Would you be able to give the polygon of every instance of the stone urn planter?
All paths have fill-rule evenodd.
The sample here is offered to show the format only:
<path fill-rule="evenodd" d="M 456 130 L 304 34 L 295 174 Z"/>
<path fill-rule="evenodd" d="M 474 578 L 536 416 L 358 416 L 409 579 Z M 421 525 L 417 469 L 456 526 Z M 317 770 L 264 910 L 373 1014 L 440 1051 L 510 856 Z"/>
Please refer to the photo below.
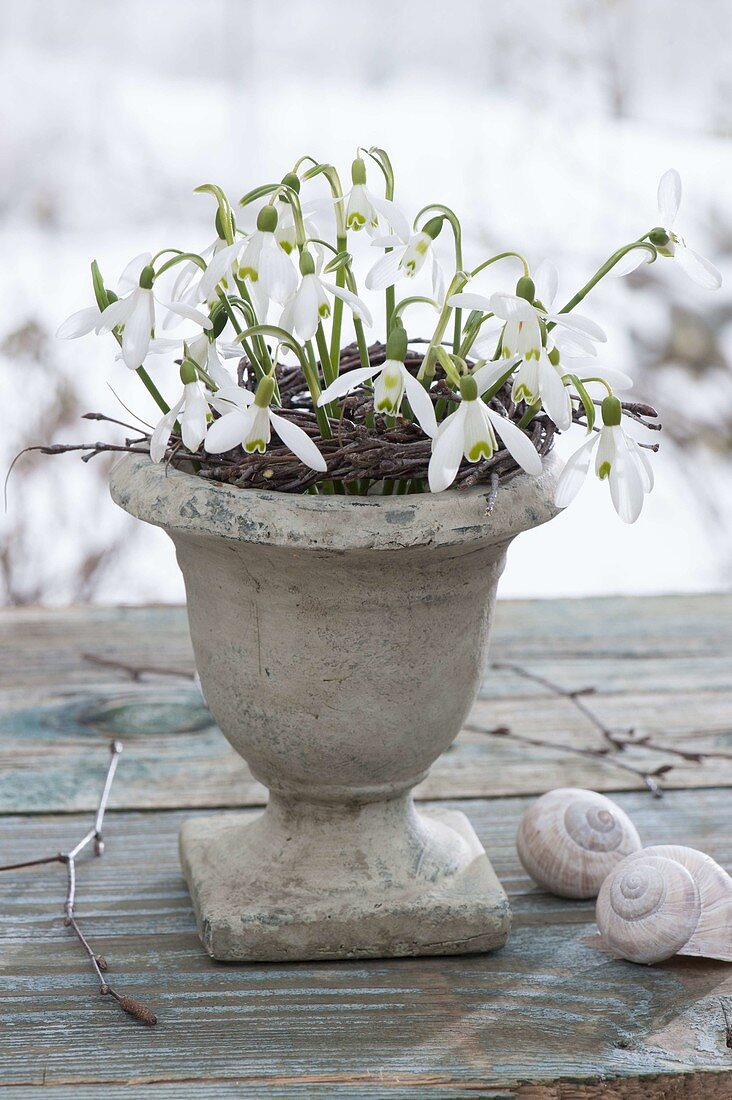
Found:
<path fill-rule="evenodd" d="M 225 486 L 152 463 L 147 456 L 128 456 L 114 470 L 110 484 L 113 500 L 134 516 L 163 528 L 173 541 L 186 586 L 191 635 L 205 700 L 220 728 L 270 794 L 267 810 L 190 819 L 181 831 L 181 858 L 205 948 L 218 960 L 286 960 L 458 953 L 490 950 L 505 944 L 511 922 L 507 898 L 466 816 L 455 811 L 416 808 L 411 791 L 458 735 L 481 682 L 497 584 L 511 539 L 555 515 L 552 499 L 558 459 L 548 456 L 542 477 L 518 476 L 500 489 L 491 516 L 486 516 L 486 489 L 390 497 L 299 496 Z"/>

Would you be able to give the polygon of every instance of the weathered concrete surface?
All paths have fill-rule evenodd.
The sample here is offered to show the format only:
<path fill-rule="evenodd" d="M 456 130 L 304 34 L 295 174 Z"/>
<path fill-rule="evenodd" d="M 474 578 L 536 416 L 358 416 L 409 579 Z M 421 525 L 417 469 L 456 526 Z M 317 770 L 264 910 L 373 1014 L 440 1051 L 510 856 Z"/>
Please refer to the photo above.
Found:
<path fill-rule="evenodd" d="M 370 844 L 400 893 L 408 879 L 400 852 L 407 841 L 407 815 L 393 821 L 394 800 L 411 789 L 458 734 L 481 682 L 497 584 L 510 540 L 521 531 L 551 519 L 557 460 L 550 455 L 542 478 L 517 477 L 500 491 L 492 515 L 486 517 L 484 491 L 360 499 L 298 497 L 215 485 L 135 456 L 124 460 L 112 474 L 113 499 L 136 516 L 163 527 L 173 540 L 186 584 L 191 635 L 204 694 L 217 723 L 254 773 L 295 815 L 303 852 L 323 847 L 323 877 L 317 877 L 318 858 L 308 859 L 313 898 L 307 950 L 327 958 L 349 953 L 344 945 L 363 941 L 356 927 L 364 918 L 363 904 L 346 911 L 334 932 L 333 918 L 316 921 L 331 894 L 332 866 L 324 851 L 335 843 L 343 859 L 351 841 L 333 825 L 323 832 L 323 803 L 347 817 L 356 807 L 378 802 L 370 812 Z M 221 885 L 216 898 L 228 897 L 230 926 L 265 910 L 276 916 L 280 898 L 292 896 L 295 867 L 285 859 L 282 837 L 275 839 L 271 813 L 246 835 L 247 851 L 214 860 Z M 449 925 L 451 902 L 423 894 L 423 900 L 390 938 L 401 954 L 418 953 L 425 938 L 418 927 L 439 917 Z M 303 939 L 292 922 L 283 921 L 279 932 L 280 954 L 259 955 L 253 945 L 227 946 L 227 958 L 297 958 Z M 440 845 L 435 829 L 423 828 L 421 858 L 434 861 L 436 878 L 455 876 L 455 845 Z M 257 894 L 225 887 L 261 859 L 269 859 L 269 875 Z M 458 939 L 489 937 L 483 912 L 471 929 L 460 915 Z M 208 889 L 199 884 L 200 920 L 206 927 Z M 497 919 L 496 936 L 504 936 L 504 915 Z M 184 834 L 184 862 L 194 863 Z M 220 906 L 214 923 L 224 925 Z M 344 929 L 352 921 L 350 940 Z"/>
<path fill-rule="evenodd" d="M 439 955 L 492 950 L 505 944 L 511 923 L 508 900 L 465 814 L 441 809 L 417 812 L 410 797 L 346 807 L 285 802 L 273 795 L 265 812 L 190 819 L 181 829 L 181 858 L 194 906 L 199 932 L 209 955 L 224 961 L 376 957 L 426 954 Z"/>

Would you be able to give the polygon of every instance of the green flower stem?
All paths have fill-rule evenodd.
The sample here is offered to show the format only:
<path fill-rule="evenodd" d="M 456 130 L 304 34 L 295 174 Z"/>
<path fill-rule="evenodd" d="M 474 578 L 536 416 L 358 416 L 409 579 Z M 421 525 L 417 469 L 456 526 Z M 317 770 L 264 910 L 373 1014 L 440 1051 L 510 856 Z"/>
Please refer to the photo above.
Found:
<path fill-rule="evenodd" d="M 254 338 L 254 345 L 257 347 L 258 357 L 252 357 L 252 361 L 256 366 L 257 362 L 263 374 L 268 373 L 272 365 L 271 358 L 263 338 L 259 336 Z M 256 313 L 245 280 L 242 280 L 235 276 L 235 281 L 241 297 L 248 304 L 252 311 L 252 315 L 256 317 Z"/>
<path fill-rule="evenodd" d="M 449 222 L 453 232 L 454 238 L 456 273 L 463 270 L 462 235 L 460 222 L 456 215 L 450 208 L 440 204 L 431 204 L 420 211 L 415 219 L 415 227 L 419 218 L 426 213 L 435 213 L 444 215 Z M 461 308 L 456 308 L 454 320 L 453 351 L 456 355 L 459 349 L 462 326 L 462 312 Z"/>
<path fill-rule="evenodd" d="M 143 366 L 136 368 L 136 372 L 143 382 L 156 404 L 163 414 L 166 414 L 171 410 L 165 401 L 147 372 Z"/>
<path fill-rule="evenodd" d="M 470 272 L 470 279 L 474 278 L 482 271 L 494 263 L 505 258 L 515 258 L 519 259 L 523 266 L 523 271 L 525 276 L 529 276 L 529 266 L 525 258 L 520 254 L 514 251 L 506 251 L 495 255 L 484 261 Z"/>
<path fill-rule="evenodd" d="M 330 351 L 330 361 L 337 377 L 339 367 L 342 319 L 344 303 L 341 298 L 335 296 L 333 311 Z M 341 265 L 336 272 L 336 285 L 341 288 L 346 286 L 346 271 Z M 347 239 L 344 235 L 337 238 L 337 253 L 345 252 L 347 248 Z"/>
<path fill-rule="evenodd" d="M 558 312 L 563 313 L 568 313 L 577 306 L 603 277 L 618 263 L 621 258 L 634 249 L 643 248 L 652 253 L 652 263 L 658 257 L 657 249 L 651 243 L 642 238 L 623 247 L 612 254 L 593 276 Z M 550 323 L 547 327 L 548 329 L 554 326 Z"/>
<path fill-rule="evenodd" d="M 366 340 L 363 323 L 360 319 L 354 317 L 354 325 L 359 352 L 361 363 L 364 368 L 370 366 L 370 361 L 368 345 Z M 340 362 L 339 364 L 339 372 L 340 370 Z"/>
<path fill-rule="evenodd" d="M 417 376 L 420 381 L 429 382 L 434 377 L 435 371 L 433 363 L 435 355 L 435 349 L 442 341 L 453 308 L 447 304 L 448 300 L 452 295 L 461 291 L 467 281 L 467 276 L 460 270 L 453 278 L 445 296 L 445 303 L 443 307 L 436 327 Z"/>
<path fill-rule="evenodd" d="M 301 359 L 301 366 L 306 380 L 317 419 L 321 435 L 324 439 L 332 437 L 327 413 L 325 408 L 320 408 L 317 403 L 322 391 L 318 380 L 317 365 L 311 341 L 305 343 L 305 357 Z"/>
<path fill-rule="evenodd" d="M 541 401 L 537 401 L 537 402 L 528 407 L 518 422 L 518 427 L 523 428 L 527 427 L 542 408 Z"/>
<path fill-rule="evenodd" d="M 224 308 L 241 344 L 243 349 L 250 361 L 254 366 L 258 378 L 263 377 L 266 372 L 254 353 L 253 348 L 245 337 L 243 337 L 243 331 L 238 321 L 233 307 L 224 291 L 219 289 L 218 294 Z"/>
<path fill-rule="evenodd" d="M 463 342 L 458 353 L 461 358 L 466 358 L 479 330 L 485 322 L 495 315 L 491 312 L 486 312 L 479 320 L 477 324 L 467 325 L 463 337 Z"/>

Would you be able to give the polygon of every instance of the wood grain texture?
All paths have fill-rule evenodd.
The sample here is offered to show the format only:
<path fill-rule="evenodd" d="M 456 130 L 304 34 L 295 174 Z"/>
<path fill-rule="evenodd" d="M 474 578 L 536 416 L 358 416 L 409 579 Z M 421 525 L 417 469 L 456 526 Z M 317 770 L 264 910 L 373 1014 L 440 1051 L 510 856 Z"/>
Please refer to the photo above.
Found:
<path fill-rule="evenodd" d="M 721 1001 L 732 1005 L 732 966 L 682 958 L 649 969 L 611 959 L 597 948 L 592 903 L 563 901 L 541 893 L 520 869 L 513 844 L 517 823 L 530 798 L 461 801 L 510 894 L 516 922 L 507 948 L 493 955 L 435 959 L 229 967 L 211 962 L 200 948 L 176 854 L 177 831 L 185 813 L 110 813 L 105 857 L 86 861 L 79 869 L 78 919 L 110 961 L 110 979 L 159 1011 L 158 1028 L 144 1030 L 98 996 L 77 944 L 56 917 L 64 893 L 61 867 L 0 876 L 1 955 L 0 1080 L 7 1094 L 73 1097 L 148 1095 L 159 1100 L 187 1097 L 424 1097 L 430 1100 L 466 1095 L 517 1100 L 732 1096 L 732 1053 L 725 1043 Z M 732 869 L 729 790 L 672 791 L 660 802 L 636 791 L 616 796 L 647 842 L 683 842 L 703 848 Z M 0 861 L 23 858 L 70 845 L 87 827 L 86 817 L 6 817 L 0 838 Z"/>
<path fill-rule="evenodd" d="M 0 812 L 66 812 L 92 809 L 105 761 L 96 751 L 111 735 L 123 738 L 127 755 L 112 797 L 112 806 L 128 809 L 256 805 L 266 794 L 212 723 L 192 680 L 193 662 L 183 608 L 8 610 L 0 613 Z M 664 783 L 675 788 L 732 784 L 732 595 L 659 598 L 498 603 L 491 654 L 495 660 L 518 662 L 572 689 L 591 686 L 599 689 L 589 702 L 612 727 L 652 734 L 664 745 L 725 753 L 728 758 L 676 766 Z M 420 798 L 450 798 L 523 794 L 569 783 L 612 792 L 643 784 L 606 762 L 574 756 L 558 748 L 533 749 L 466 729 L 417 791 Z M 468 724 L 488 730 L 505 724 L 519 734 L 585 747 L 601 745 L 597 733 L 567 700 L 554 698 L 509 671 L 490 670 Z M 674 757 L 634 747 L 623 755 L 641 767 L 674 762 Z M 164 671 L 134 679 L 114 663 Z"/>

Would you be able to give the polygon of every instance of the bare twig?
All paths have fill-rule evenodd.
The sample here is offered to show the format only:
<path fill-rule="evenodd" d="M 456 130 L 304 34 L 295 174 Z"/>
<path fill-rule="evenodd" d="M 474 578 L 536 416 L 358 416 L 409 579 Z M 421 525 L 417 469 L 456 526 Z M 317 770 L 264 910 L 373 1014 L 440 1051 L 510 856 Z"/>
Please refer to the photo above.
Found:
<path fill-rule="evenodd" d="M 489 729 L 469 724 L 462 727 L 466 730 L 489 736 L 497 736 L 505 738 L 535 747 L 553 749 L 578 755 L 598 759 L 626 772 L 633 774 L 642 780 L 654 797 L 658 798 L 662 797 L 663 792 L 656 780 L 659 775 L 664 774 L 668 766 L 662 767 L 652 772 L 647 771 L 620 760 L 610 755 L 608 749 L 591 749 L 543 740 L 514 733 L 507 727 L 497 727 L 493 729 Z"/>
<path fill-rule="evenodd" d="M 63 910 L 65 926 L 70 927 L 83 947 L 100 982 L 100 994 L 111 996 L 123 1010 L 141 1022 L 151 1026 L 158 1022 L 155 1014 L 133 998 L 119 994 L 106 981 L 104 973 L 108 968 L 106 959 L 96 953 L 78 924 L 75 913 L 76 891 L 76 862 L 79 855 L 93 840 L 95 854 L 100 857 L 104 850 L 102 830 L 105 813 L 120 754 L 123 749 L 122 743 L 116 740 L 110 743 L 110 760 L 95 817 L 94 825 L 74 847 L 67 852 L 22 862 L 0 866 L 0 871 L 13 870 L 55 862 L 65 863 L 67 876 L 67 886 Z"/>
<path fill-rule="evenodd" d="M 180 669 L 154 666 L 137 666 L 112 658 L 106 658 L 92 653 L 82 653 L 82 659 L 94 664 L 122 672 L 129 676 L 132 681 L 138 682 L 146 675 L 172 676 L 173 677 L 191 680 L 195 678 L 195 673 Z"/>
<path fill-rule="evenodd" d="M 498 731 L 476 730 L 485 733 L 497 733 L 541 747 L 547 747 L 599 758 L 616 767 L 637 774 L 656 797 L 661 797 L 662 791 L 656 780 L 673 770 L 674 764 L 664 764 L 653 770 L 639 768 L 616 758 L 615 754 L 623 752 L 630 747 L 638 747 L 663 754 L 675 756 L 689 763 L 703 763 L 704 759 L 720 758 L 727 759 L 732 757 L 730 753 L 711 751 L 688 750 L 655 742 L 649 733 L 639 738 L 631 727 L 621 735 L 606 725 L 592 709 L 584 702 L 584 698 L 597 692 L 594 687 L 568 690 L 549 678 L 512 662 L 493 662 L 491 667 L 500 670 L 506 670 L 543 687 L 556 696 L 567 699 L 600 733 L 607 746 L 601 749 L 583 748 L 525 737 L 514 733 L 505 727 L 500 727 Z"/>

